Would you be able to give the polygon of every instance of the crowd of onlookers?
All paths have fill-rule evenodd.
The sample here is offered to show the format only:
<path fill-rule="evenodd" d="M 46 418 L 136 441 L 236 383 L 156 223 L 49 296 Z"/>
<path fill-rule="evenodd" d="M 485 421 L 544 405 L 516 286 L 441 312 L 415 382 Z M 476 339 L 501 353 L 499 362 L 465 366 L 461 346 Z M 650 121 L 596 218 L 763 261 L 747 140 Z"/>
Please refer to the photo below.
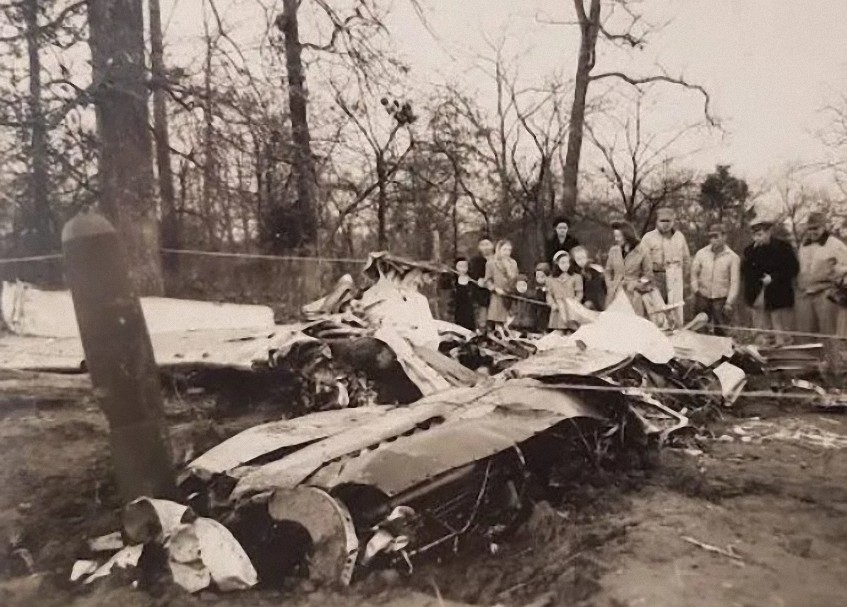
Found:
<path fill-rule="evenodd" d="M 614 242 L 601 265 L 594 263 L 593 252 L 571 232 L 568 218 L 555 218 L 551 237 L 545 242 L 545 258 L 534 265 L 534 276 L 524 275 L 512 255 L 513 247 L 509 240 L 480 239 L 475 256 L 458 258 L 449 286 L 455 323 L 480 332 L 511 329 L 527 333 L 574 330 L 581 321 L 580 308 L 601 311 L 623 293 L 637 314 L 669 327 L 682 327 L 686 305 L 694 315 L 705 312 L 715 333 L 722 334 L 735 322 L 735 314 L 742 300 L 750 310 L 751 324 L 780 341 L 787 341 L 791 331 L 847 336 L 847 246 L 828 231 L 826 217 L 821 213 L 809 213 L 798 248 L 775 234 L 775 222 L 764 218 L 755 219 L 750 226 L 752 241 L 739 256 L 727 243 L 725 225 L 715 224 L 708 226 L 709 244 L 691 255 L 686 237 L 677 227 L 672 209 L 659 209 L 655 228 L 640 237 L 632 224 L 623 221 L 612 224 Z"/>

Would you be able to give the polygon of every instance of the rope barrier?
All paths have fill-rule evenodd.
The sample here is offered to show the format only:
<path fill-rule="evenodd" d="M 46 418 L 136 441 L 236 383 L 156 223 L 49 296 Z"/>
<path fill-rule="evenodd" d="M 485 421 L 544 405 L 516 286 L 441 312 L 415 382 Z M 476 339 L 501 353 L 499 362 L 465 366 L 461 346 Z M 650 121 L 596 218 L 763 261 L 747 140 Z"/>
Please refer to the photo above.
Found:
<path fill-rule="evenodd" d="M 6 258 L 0 259 L 0 265 L 18 263 L 35 262 L 55 260 L 63 258 L 61 254 L 49 254 L 47 255 L 32 256 L 13 258 Z"/>
<path fill-rule="evenodd" d="M 164 253 L 225 258 L 260 259 L 265 260 L 288 261 L 311 261 L 335 263 L 365 263 L 367 259 L 347 258 L 340 257 L 334 258 L 329 257 L 307 256 L 293 256 L 262 254 L 227 252 L 217 252 L 188 249 L 178 249 L 164 248 L 160 250 Z"/>
<path fill-rule="evenodd" d="M 172 254 L 213 257 L 220 258 L 234 258 L 285 261 L 311 261 L 331 263 L 365 263 L 367 259 L 338 257 L 296 256 L 227 252 L 206 251 L 193 249 L 181 249 L 163 248 L 160 252 Z M 819 333 L 772 329 L 767 329 L 718 324 L 709 324 L 713 328 L 732 331 L 811 338 L 822 340 L 838 340 L 847 341 L 847 336 L 832 335 Z M 60 253 L 42 255 L 0 259 L 0 265 L 59 260 L 64 256 Z M 503 293 L 501 297 L 544 307 L 552 307 L 545 301 L 538 300 L 511 293 Z M 457 271 L 452 268 L 447 268 L 450 273 L 458 275 Z M 471 281 L 478 285 L 478 281 Z"/>
<path fill-rule="evenodd" d="M 681 395 L 690 396 L 713 396 L 724 397 L 725 393 L 715 390 L 650 387 L 616 386 L 609 385 L 603 386 L 596 385 L 576 384 L 544 383 L 544 387 L 551 387 L 559 389 L 566 389 L 578 391 L 612 392 L 619 393 L 631 390 L 651 394 Z M 754 398 L 772 398 L 792 400 L 822 400 L 825 395 L 815 394 L 791 393 L 762 390 L 739 392 L 737 397 Z M 827 394 L 827 396 L 837 397 L 841 394 Z"/>
<path fill-rule="evenodd" d="M 829 334 L 773 329 L 767 329 L 729 325 L 709 324 L 710 327 L 726 330 L 749 332 L 802 337 L 806 337 L 818 339 L 828 339 L 847 340 L 847 336 L 841 336 L 833 334 Z"/>

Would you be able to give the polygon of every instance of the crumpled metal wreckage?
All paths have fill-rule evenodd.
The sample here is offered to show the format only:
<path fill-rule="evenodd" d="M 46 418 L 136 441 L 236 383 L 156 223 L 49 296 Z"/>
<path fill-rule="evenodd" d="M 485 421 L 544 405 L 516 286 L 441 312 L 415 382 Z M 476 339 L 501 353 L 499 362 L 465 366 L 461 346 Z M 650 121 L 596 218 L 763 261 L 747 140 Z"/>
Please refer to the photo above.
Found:
<path fill-rule="evenodd" d="M 296 368 L 318 354 L 362 371 L 377 386 L 408 382 L 405 398 L 362 399 L 290 419 L 258 425 L 224 441 L 191 462 L 180 477 L 180 487 L 192 511 L 221 523 L 230 530 L 257 570 L 259 579 L 275 580 L 285 575 L 305 575 L 322 582 L 347 584 L 375 567 L 390 566 L 408 570 L 428 554 L 454 551 L 467 544 L 495 542 L 523 522 L 537 499 L 551 489 L 561 475 L 592 468 L 601 458 L 637 457 L 691 432 L 689 416 L 693 411 L 732 404 L 747 381 L 741 366 L 756 363 L 730 339 L 700 334 L 685 328 L 669 334 L 627 310 L 627 302 L 620 302 L 569 336 L 552 335 L 536 340 L 477 336 L 453 324 L 435 320 L 418 288 L 424 274 L 445 270 L 439 265 L 407 261 L 385 253 L 371 255 L 366 271 L 373 285 L 360 295 L 349 277 L 344 277 L 330 294 L 305 308 L 310 320 L 297 328 L 294 346 L 268 349 L 266 365 Z M 467 357 L 491 355 L 493 376 L 476 372 Z"/>
<path fill-rule="evenodd" d="M 319 581 L 348 583 L 360 572 L 384 563 L 410 569 L 421 555 L 436 550 L 455 550 L 460 542 L 494 540 L 524 520 L 531 507 L 530 487 L 544 489 L 554 469 L 566 464 L 589 466 L 596 454 L 646 448 L 648 441 L 685 424 L 684 417 L 677 415 L 665 427 L 639 412 L 623 392 L 578 392 L 546 384 L 538 379 L 499 379 L 485 385 L 447 390 L 402 407 L 375 407 L 318 413 L 245 431 L 212 449 L 189 465 L 181 484 L 195 510 L 221 520 L 235 534 L 262 573 L 277 575 L 307 566 L 309 576 Z M 673 413 L 646 398 L 642 405 L 670 418 Z M 613 384 L 599 376 L 582 376 L 578 380 L 609 386 Z"/>
<path fill-rule="evenodd" d="M 372 268 L 389 259 L 391 263 L 373 274 L 382 296 L 369 298 L 370 322 L 379 327 L 374 336 L 389 344 L 411 376 L 431 380 L 429 393 L 408 405 L 328 411 L 252 428 L 218 445 L 189 465 L 180 484 L 196 510 L 225 522 L 257 564 L 261 577 L 297 571 L 318 580 L 345 584 L 375 567 L 388 565 L 410 570 L 426 553 L 455 550 L 466 543 L 492 542 L 524 521 L 539 490 L 543 493 L 563 467 L 590 467 L 598 457 L 645 451 L 675 440 L 691 430 L 687 414 L 695 409 L 732 404 L 744 386 L 746 374 L 728 361 L 740 356 L 731 339 L 678 330 L 670 335 L 626 310 L 623 303 L 571 334 L 533 341 L 463 335 L 460 329 L 433 323 L 418 309 L 414 315 L 394 315 L 392 309 L 413 296 L 403 288 L 402 260 L 375 257 Z M 502 371 L 489 378 L 445 368 L 443 357 L 431 360 L 433 333 L 441 338 L 442 351 L 462 351 L 462 341 L 499 351 Z M 452 386 L 441 380 L 454 373 Z M 349 311 L 349 302 L 333 313 Z M 685 390 L 708 391 L 689 396 Z"/>

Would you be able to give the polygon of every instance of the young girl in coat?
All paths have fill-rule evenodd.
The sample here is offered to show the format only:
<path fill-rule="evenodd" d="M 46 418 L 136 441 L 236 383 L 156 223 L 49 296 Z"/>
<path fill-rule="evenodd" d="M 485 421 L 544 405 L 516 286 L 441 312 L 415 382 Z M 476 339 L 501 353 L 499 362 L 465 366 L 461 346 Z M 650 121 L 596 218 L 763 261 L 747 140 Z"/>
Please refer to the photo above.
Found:
<path fill-rule="evenodd" d="M 567 299 L 581 302 L 583 297 L 583 280 L 581 274 L 570 274 L 571 264 L 571 258 L 569 253 L 565 251 L 558 251 L 554 257 L 554 262 L 560 271 L 560 275 L 547 279 L 547 300 L 550 307 L 550 316 L 548 326 L 548 330 L 565 330 L 574 328 L 574 322 L 570 315 Z"/>
<path fill-rule="evenodd" d="M 502 330 L 509 317 L 510 307 L 510 301 L 506 296 L 514 292 L 518 275 L 518 268 L 517 263 L 511 256 L 513 247 L 510 241 L 502 240 L 497 243 L 494 256 L 486 263 L 485 286 L 492 292 L 488 312 L 488 321 L 493 324 L 495 328 Z"/>

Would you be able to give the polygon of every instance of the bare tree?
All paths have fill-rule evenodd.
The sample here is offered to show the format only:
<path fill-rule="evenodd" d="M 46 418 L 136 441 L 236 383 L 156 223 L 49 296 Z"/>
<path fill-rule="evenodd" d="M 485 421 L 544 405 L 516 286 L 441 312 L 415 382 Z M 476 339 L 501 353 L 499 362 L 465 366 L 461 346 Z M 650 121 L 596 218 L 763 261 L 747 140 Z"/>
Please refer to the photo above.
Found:
<path fill-rule="evenodd" d="M 678 170 L 678 165 L 681 159 L 694 152 L 690 145 L 686 146 L 689 136 L 699 131 L 701 125 L 697 123 L 685 125 L 668 131 L 657 131 L 649 128 L 644 119 L 644 94 L 637 94 L 633 109 L 620 117 L 609 114 L 610 128 L 603 129 L 611 134 L 606 139 L 590 125 L 585 126 L 589 139 L 599 151 L 602 158 L 600 172 L 602 179 L 610 185 L 618 201 L 619 209 L 625 219 L 641 227 L 641 231 L 645 230 L 654 218 L 656 210 L 692 185 L 694 177 L 691 172 Z"/>
<path fill-rule="evenodd" d="M 528 220 L 533 229 L 540 233 L 545 221 L 553 213 L 558 192 L 555 160 L 563 147 L 568 130 L 568 121 L 561 108 L 570 89 L 555 78 L 537 86 L 520 86 L 518 80 L 519 69 L 503 57 L 502 44 L 490 44 L 493 57 L 484 57 L 480 69 L 489 76 L 495 95 L 496 103 L 493 115 L 489 116 L 479 108 L 472 98 L 453 87 L 448 88 L 458 107 L 458 117 L 468 122 L 483 145 L 477 145 L 475 151 L 478 162 L 484 166 L 494 184 L 493 199 L 497 202 L 488 212 L 499 229 L 512 230 L 513 225 Z"/>
<path fill-rule="evenodd" d="M 483 144 L 483 134 L 462 111 L 473 105 L 468 98 L 460 101 L 455 90 L 449 88 L 444 91 L 445 95 L 432 103 L 431 114 L 429 122 L 429 135 L 428 148 L 432 154 L 441 155 L 447 159 L 451 172 L 452 182 L 449 189 L 449 209 L 451 220 L 453 251 L 454 255 L 458 253 L 459 243 L 459 228 L 463 213 L 460 206 L 461 199 L 467 200 L 469 207 L 467 214 L 478 215 L 482 219 L 485 233 L 490 233 L 492 229 L 492 220 L 491 211 L 472 185 L 483 180 L 478 159 L 478 151 Z"/>
<path fill-rule="evenodd" d="M 609 71 L 595 74 L 598 38 L 616 45 L 632 48 L 642 48 L 652 27 L 644 24 L 642 16 L 635 11 L 633 0 L 609 0 L 605 3 L 601 0 L 573 0 L 578 25 L 580 29 L 580 48 L 577 60 L 573 101 L 571 108 L 567 153 L 563 176 L 563 210 L 570 215 L 575 211 L 578 194 L 578 179 L 586 119 L 586 107 L 590 83 L 606 79 L 618 80 L 637 88 L 648 83 L 668 83 L 696 91 L 703 96 L 705 117 L 709 123 L 716 124 L 709 107 L 710 97 L 705 88 L 682 77 L 673 77 L 666 73 L 643 76 L 633 76 L 621 71 Z M 610 31 L 609 19 L 616 13 L 625 13 L 628 24 L 623 31 Z"/>
<path fill-rule="evenodd" d="M 24 0 L 23 7 L 26 25 L 27 52 L 29 63 L 29 109 L 30 131 L 30 192 L 32 197 L 31 216 L 25 223 L 33 228 L 32 236 L 28 239 L 31 244 L 25 248 L 34 252 L 43 253 L 55 246 L 55 232 L 49 200 L 49 189 L 47 127 L 43 110 L 42 89 L 41 46 L 39 28 L 39 12 L 38 0 Z"/>
<path fill-rule="evenodd" d="M 3 163 L 17 175 L 7 192 L 16 210 L 13 214 L 15 245 L 19 252 L 31 254 L 53 252 L 58 246 L 58 225 L 61 220 L 59 186 L 72 180 L 76 175 L 58 172 L 56 164 L 71 163 L 79 157 L 79 152 L 65 148 L 58 152 L 55 146 L 70 142 L 58 135 L 68 114 L 87 101 L 87 91 L 73 84 L 60 60 L 43 61 L 55 49 L 63 50 L 73 47 L 84 35 L 79 15 L 84 7 L 82 1 L 47 3 L 37 0 L 22 0 L 0 5 L 0 14 L 8 27 L 0 38 L 3 53 L 8 57 L 26 57 L 26 62 L 6 61 L 0 68 L 0 127 L 8 128 L 1 144 L 9 149 L 9 158 Z M 72 91 L 70 98 L 63 95 L 68 88 Z M 37 278 L 36 273 L 25 272 L 28 277 Z"/>
<path fill-rule="evenodd" d="M 327 0 L 311 0 L 329 24 L 330 30 L 328 41 L 319 43 L 303 42 L 300 37 L 299 13 L 303 9 L 300 0 L 283 0 L 283 11 L 275 20 L 276 27 L 282 34 L 288 84 L 289 111 L 294 159 L 293 165 L 297 186 L 297 197 L 290 223 L 294 228 L 292 246 L 315 245 L 317 236 L 316 168 L 312 150 L 312 138 L 308 116 L 308 97 L 303 56 L 305 50 L 341 57 L 355 72 L 361 83 L 367 86 L 368 76 L 380 61 L 370 43 L 372 32 L 385 29 L 372 0 L 352 0 L 349 14 L 343 15 Z"/>
<path fill-rule="evenodd" d="M 153 132 L 155 144 L 158 186 L 161 203 L 161 241 L 164 248 L 179 248 L 180 244 L 179 224 L 176 211 L 175 194 L 171 162 L 170 139 L 167 108 L 167 71 L 164 59 L 164 45 L 161 18 L 160 0 L 149 0 L 149 18 L 151 53 L 151 83 L 153 98 Z"/>
<path fill-rule="evenodd" d="M 381 111 L 368 108 L 368 104 L 363 100 L 353 103 L 347 101 L 340 90 L 336 90 L 336 103 L 361 135 L 371 154 L 375 176 L 370 186 L 366 187 L 353 204 L 364 201 L 372 191 L 376 193 L 377 235 L 377 246 L 381 251 L 388 247 L 387 216 L 389 205 L 389 182 L 400 167 L 416 143 L 410 127 L 417 119 L 409 101 L 390 100 L 386 97 L 380 98 L 383 113 L 390 122 L 390 126 L 381 125 L 378 117 L 371 115 Z M 404 132 L 406 143 L 398 149 L 396 143 Z M 348 206 L 347 213 L 351 212 L 352 208 Z"/>
<path fill-rule="evenodd" d="M 828 189 L 813 184 L 809 179 L 816 171 L 814 167 L 805 166 L 795 162 L 784 165 L 771 179 L 769 200 L 776 205 L 776 210 L 786 222 L 791 237 L 799 244 L 803 235 L 803 226 L 810 212 L 823 211 L 836 223 L 842 223 L 847 216 L 847 208 L 832 197 Z"/>
<path fill-rule="evenodd" d="M 283 0 L 283 11 L 277 22 L 277 26 L 283 34 L 288 78 L 288 94 L 292 136 L 295 152 L 294 168 L 296 173 L 297 187 L 297 197 L 293 222 L 297 239 L 290 244 L 297 246 L 315 243 L 317 233 L 315 191 L 315 174 L 307 112 L 307 95 L 305 85 L 305 74 L 302 59 L 303 46 L 300 40 L 298 18 L 299 0 Z"/>
<path fill-rule="evenodd" d="M 828 123 L 825 129 L 820 133 L 820 137 L 826 147 L 827 157 L 822 166 L 831 172 L 833 180 L 844 198 L 847 199 L 847 93 L 842 93 L 835 101 L 824 108 L 828 119 Z"/>
<path fill-rule="evenodd" d="M 100 148 L 99 166 L 100 208 L 116 225 L 125 245 L 134 286 L 141 295 L 154 295 L 164 293 L 159 245 L 159 234 L 153 190 L 153 164 L 147 105 L 148 91 L 146 74 L 142 0 L 89 0 L 88 7 L 93 74 L 93 80 L 96 84 L 95 102 Z"/>

